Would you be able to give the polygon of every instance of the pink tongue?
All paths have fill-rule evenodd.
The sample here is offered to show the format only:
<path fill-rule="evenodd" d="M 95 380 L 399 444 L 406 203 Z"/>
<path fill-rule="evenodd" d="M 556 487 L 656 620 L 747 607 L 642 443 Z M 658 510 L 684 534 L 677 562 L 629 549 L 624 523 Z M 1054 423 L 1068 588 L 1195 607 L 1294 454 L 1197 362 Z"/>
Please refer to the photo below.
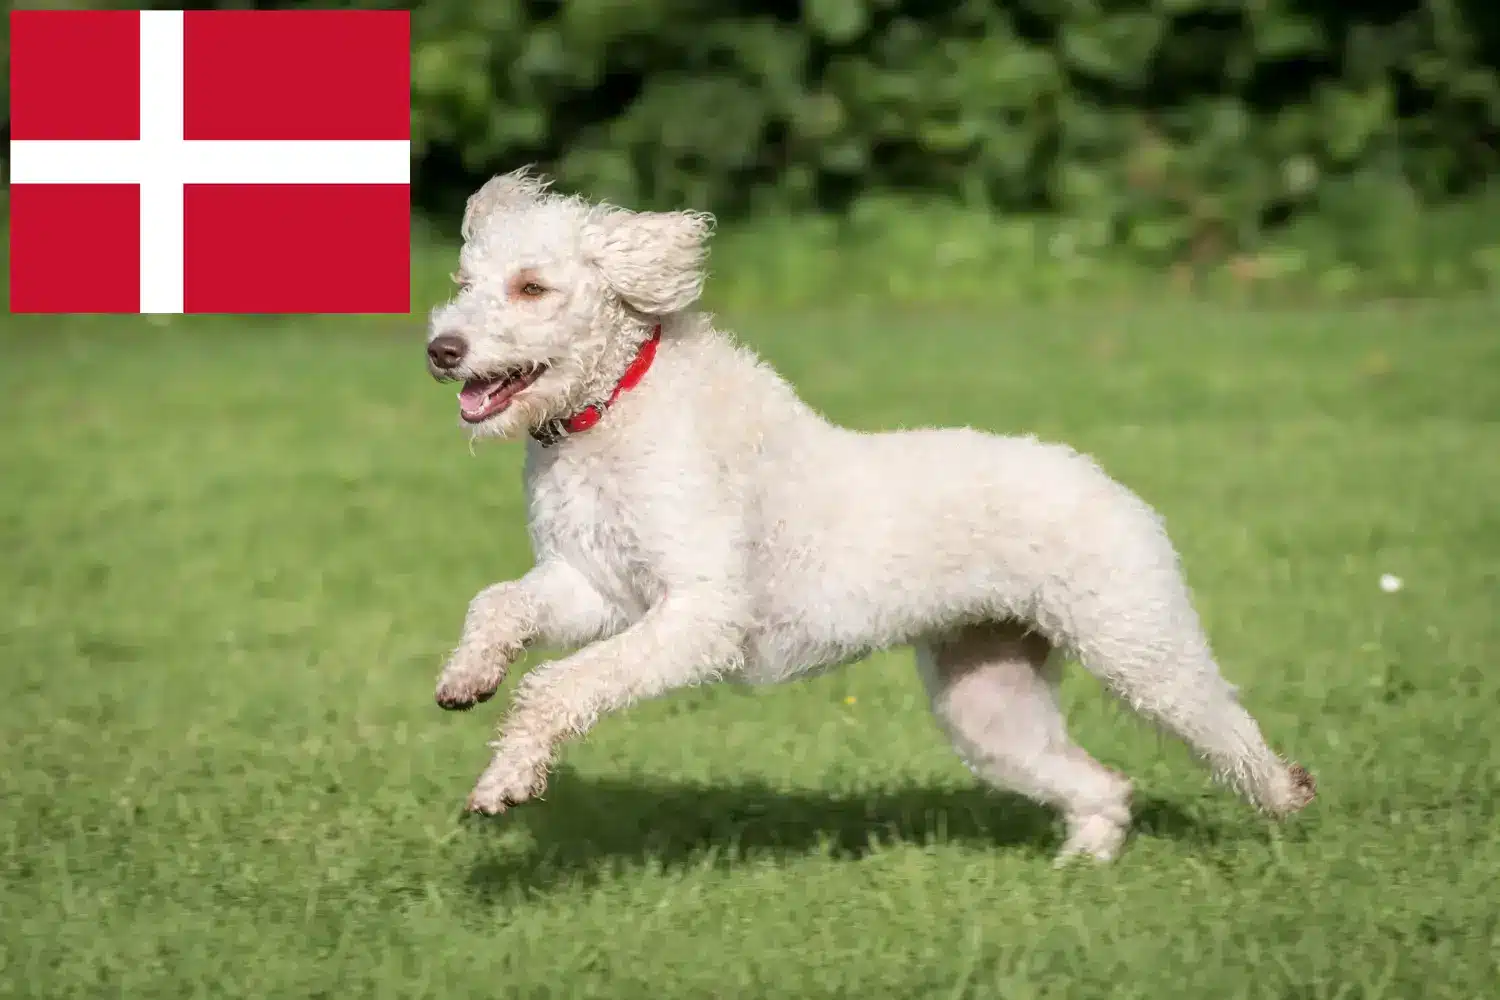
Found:
<path fill-rule="evenodd" d="M 482 405 L 487 394 L 502 382 L 501 378 L 486 380 L 471 380 L 466 382 L 459 396 L 460 405 L 467 410 L 476 410 Z"/>

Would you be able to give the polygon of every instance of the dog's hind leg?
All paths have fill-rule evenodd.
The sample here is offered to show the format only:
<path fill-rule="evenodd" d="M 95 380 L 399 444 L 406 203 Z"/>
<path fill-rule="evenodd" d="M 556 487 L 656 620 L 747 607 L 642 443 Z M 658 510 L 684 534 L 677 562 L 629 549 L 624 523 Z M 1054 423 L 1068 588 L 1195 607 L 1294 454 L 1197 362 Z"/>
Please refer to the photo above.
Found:
<path fill-rule="evenodd" d="M 1041 614 L 1047 635 L 1076 654 L 1086 668 L 1136 711 L 1184 741 L 1206 761 L 1213 773 L 1266 813 L 1280 818 L 1304 807 L 1314 798 L 1314 780 L 1303 767 L 1283 761 L 1267 744 L 1256 721 L 1239 702 L 1234 687 L 1221 675 L 1166 540 L 1158 535 L 1151 557 L 1115 565 L 1110 573 L 1098 574 L 1112 583 L 1108 587 L 1067 588 L 1064 600 L 1043 601 L 1053 612 Z"/>
<path fill-rule="evenodd" d="M 1129 828 L 1131 783 L 1098 762 L 1069 739 L 1056 697 L 1057 673 L 1048 662 L 1048 641 L 1016 624 L 988 624 L 968 627 L 928 639 L 916 646 L 918 670 L 928 691 L 935 717 L 970 770 L 990 785 L 1010 790 L 1062 811 L 1068 833 L 1058 861 L 1080 854 L 1108 861 L 1116 855 Z"/>

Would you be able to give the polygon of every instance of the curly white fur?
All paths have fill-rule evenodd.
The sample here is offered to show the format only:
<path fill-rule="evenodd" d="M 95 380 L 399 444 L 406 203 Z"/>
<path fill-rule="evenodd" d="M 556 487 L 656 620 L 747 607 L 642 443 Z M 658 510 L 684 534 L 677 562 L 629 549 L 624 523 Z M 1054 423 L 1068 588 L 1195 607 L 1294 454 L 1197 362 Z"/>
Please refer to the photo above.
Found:
<path fill-rule="evenodd" d="M 700 294 L 709 217 L 695 213 L 637 213 L 549 193 L 545 182 L 520 171 L 491 180 L 469 201 L 456 299 L 434 310 L 429 335 L 461 337 L 466 352 L 457 366 L 431 369 L 441 379 L 481 379 L 515 366 L 545 365 L 544 374 L 501 412 L 468 428 L 477 437 L 516 438 L 609 393 L 656 323 L 663 333 L 654 367 L 589 430 L 547 447 L 528 439 L 525 477 L 536 566 L 521 579 L 488 587 L 472 601 L 461 640 L 439 681 L 436 699 L 447 708 L 467 708 L 492 696 L 513 661 L 533 642 L 579 649 L 524 676 L 468 807 L 491 814 L 541 793 L 557 744 L 633 701 L 719 677 L 774 683 L 840 664 L 893 645 L 912 644 L 939 723 L 977 776 L 1060 809 L 1069 829 L 1062 856 L 1114 857 L 1128 828 L 1131 784 L 1069 741 L 1057 703 L 1053 651 L 1070 652 L 1140 714 L 1187 741 L 1219 776 L 1265 812 L 1285 816 L 1312 800 L 1312 778 L 1273 753 L 1215 665 L 1169 539 L 1154 511 L 1089 459 L 1063 446 L 965 429 L 925 429 L 867 435 L 833 425 L 809 408 L 773 370 L 690 308 Z M 535 282 L 530 296 L 516 293 L 518 275 Z"/>

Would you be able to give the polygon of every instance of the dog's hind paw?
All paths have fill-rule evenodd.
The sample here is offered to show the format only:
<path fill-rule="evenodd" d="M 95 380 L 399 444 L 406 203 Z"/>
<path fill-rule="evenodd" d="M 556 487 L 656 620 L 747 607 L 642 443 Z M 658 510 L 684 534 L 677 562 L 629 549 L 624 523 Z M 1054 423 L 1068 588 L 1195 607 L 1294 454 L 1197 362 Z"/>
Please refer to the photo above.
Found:
<path fill-rule="evenodd" d="M 1112 862 L 1119 854 L 1127 835 L 1127 827 L 1109 816 L 1100 814 L 1093 814 L 1069 819 L 1067 837 L 1054 862 L 1055 867 L 1063 867 L 1078 859 L 1105 863 Z"/>
<path fill-rule="evenodd" d="M 1303 809 L 1312 802 L 1316 795 L 1316 781 L 1309 771 L 1300 764 L 1293 763 L 1289 765 L 1287 774 L 1291 785 L 1291 790 L 1288 798 L 1289 812 Z"/>

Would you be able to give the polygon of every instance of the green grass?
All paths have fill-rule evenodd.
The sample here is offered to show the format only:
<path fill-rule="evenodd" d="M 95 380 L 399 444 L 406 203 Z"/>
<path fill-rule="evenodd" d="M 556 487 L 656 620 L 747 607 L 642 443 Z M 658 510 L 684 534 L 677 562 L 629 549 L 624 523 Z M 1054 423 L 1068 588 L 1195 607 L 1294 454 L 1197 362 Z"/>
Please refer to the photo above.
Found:
<path fill-rule="evenodd" d="M 418 321 L 5 321 L 0 364 L 0 995 L 36 997 L 833 997 L 1470 998 L 1493 995 L 1500 965 L 1500 308 L 1478 303 L 1248 313 L 1189 306 L 1086 311 L 745 316 L 738 329 L 832 417 L 865 428 L 956 422 L 1064 439 L 1094 454 L 1165 513 L 1224 665 L 1274 743 L 1317 773 L 1321 797 L 1305 815 L 1278 829 L 1211 785 L 1182 748 L 1156 738 L 1075 672 L 1064 689 L 1080 742 L 1138 781 L 1138 827 L 1116 866 L 1053 871 L 1058 826 L 1046 812 L 975 787 L 932 725 L 906 650 L 781 689 L 689 691 L 609 719 L 567 751 L 546 798 L 490 823 L 458 818 L 500 705 L 448 716 L 431 704 L 431 685 L 473 591 L 528 567 L 516 447 L 469 449 L 454 425 L 452 396 L 423 375 Z M 1399 594 L 1380 591 L 1382 572 L 1405 580 Z"/>

